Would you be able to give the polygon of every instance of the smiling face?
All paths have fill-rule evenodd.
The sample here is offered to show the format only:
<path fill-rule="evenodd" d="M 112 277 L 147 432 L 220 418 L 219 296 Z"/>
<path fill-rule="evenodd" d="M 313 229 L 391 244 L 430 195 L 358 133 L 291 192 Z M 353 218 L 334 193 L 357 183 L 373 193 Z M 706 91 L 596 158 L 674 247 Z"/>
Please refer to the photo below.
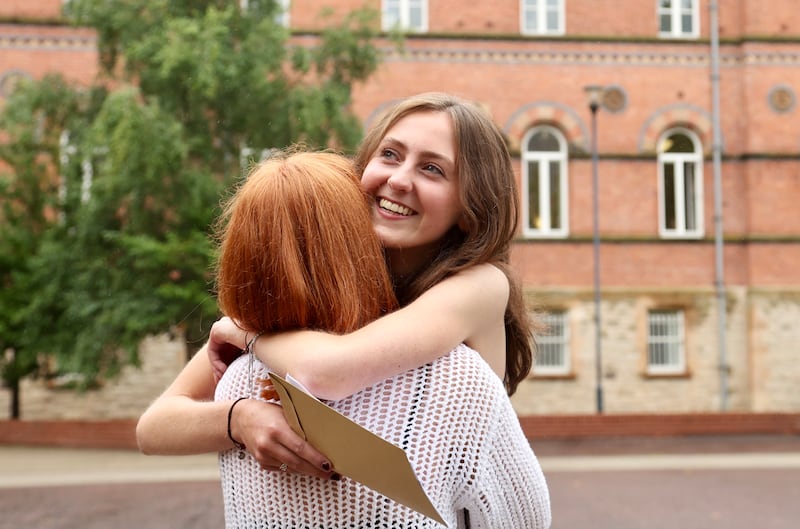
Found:
<path fill-rule="evenodd" d="M 456 169 L 456 151 L 452 121 L 447 113 L 426 111 L 412 113 L 398 120 L 386 133 L 364 169 L 362 183 L 365 190 L 374 197 L 373 218 L 375 229 L 385 248 L 395 273 L 408 273 L 416 271 L 435 253 L 440 240 L 459 220 L 462 210 L 459 195 L 459 181 Z"/>

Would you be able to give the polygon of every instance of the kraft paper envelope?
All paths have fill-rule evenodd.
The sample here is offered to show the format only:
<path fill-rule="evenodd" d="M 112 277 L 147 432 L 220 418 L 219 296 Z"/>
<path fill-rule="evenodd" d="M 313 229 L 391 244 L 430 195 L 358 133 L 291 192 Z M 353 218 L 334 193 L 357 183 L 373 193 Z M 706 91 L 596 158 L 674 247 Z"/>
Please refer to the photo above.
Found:
<path fill-rule="evenodd" d="M 287 421 L 296 432 L 329 458 L 336 471 L 442 524 L 447 525 L 430 501 L 419 482 L 405 453 L 402 449 L 374 434 L 323 403 L 299 387 L 277 375 L 270 373 L 274 386 L 279 395 Z"/>

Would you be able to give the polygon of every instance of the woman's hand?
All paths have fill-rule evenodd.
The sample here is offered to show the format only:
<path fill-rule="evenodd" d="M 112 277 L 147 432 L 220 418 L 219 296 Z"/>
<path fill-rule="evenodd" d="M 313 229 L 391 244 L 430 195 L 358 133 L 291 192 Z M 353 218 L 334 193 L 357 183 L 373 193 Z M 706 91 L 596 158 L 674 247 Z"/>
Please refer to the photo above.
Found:
<path fill-rule="evenodd" d="M 241 355 L 247 344 L 248 336 L 248 332 L 238 327 L 234 321 L 230 317 L 225 316 L 213 324 L 210 333 L 209 340 L 207 346 L 207 353 L 211 364 L 214 380 L 218 382 L 231 362 Z M 253 337 L 255 333 L 249 332 L 249 338 Z"/>
<path fill-rule="evenodd" d="M 277 471 L 282 470 L 305 474 L 326 479 L 340 479 L 340 475 L 332 471 L 329 460 L 293 431 L 286 420 L 282 410 L 278 405 L 253 399 L 245 399 L 238 403 L 234 409 L 231 419 L 231 436 L 245 445 L 246 449 L 264 469 Z"/>

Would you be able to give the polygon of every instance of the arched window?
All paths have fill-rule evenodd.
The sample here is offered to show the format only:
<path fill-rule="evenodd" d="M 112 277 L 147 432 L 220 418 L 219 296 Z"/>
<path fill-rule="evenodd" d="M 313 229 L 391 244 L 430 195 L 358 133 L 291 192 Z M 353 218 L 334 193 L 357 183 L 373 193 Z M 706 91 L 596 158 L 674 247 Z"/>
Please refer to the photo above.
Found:
<path fill-rule="evenodd" d="M 703 198 L 702 149 L 699 141 L 693 133 L 684 129 L 673 129 L 665 133 L 658 145 L 659 193 L 659 209 L 660 213 L 659 228 L 662 237 L 701 237 L 703 233 Z"/>
<path fill-rule="evenodd" d="M 567 167 L 567 145 L 563 135 L 559 130 L 551 126 L 539 126 L 530 130 L 523 140 L 522 162 L 523 166 L 523 235 L 531 237 L 564 237 L 568 234 Z"/>

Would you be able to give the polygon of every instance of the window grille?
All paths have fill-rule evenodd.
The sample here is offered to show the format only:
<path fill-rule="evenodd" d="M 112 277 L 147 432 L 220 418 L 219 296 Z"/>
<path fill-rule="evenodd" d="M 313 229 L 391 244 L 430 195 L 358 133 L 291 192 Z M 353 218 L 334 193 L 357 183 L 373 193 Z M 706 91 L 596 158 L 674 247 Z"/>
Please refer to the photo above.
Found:
<path fill-rule="evenodd" d="M 684 320 L 682 311 L 650 311 L 648 315 L 648 372 L 652 374 L 666 374 L 683 373 L 685 369 L 684 338 Z"/>
<path fill-rule="evenodd" d="M 567 374 L 570 369 L 569 331 L 566 311 L 548 312 L 541 316 L 542 323 L 546 326 L 545 331 L 537 337 L 538 347 L 534 370 L 534 374 L 543 375 Z"/>

